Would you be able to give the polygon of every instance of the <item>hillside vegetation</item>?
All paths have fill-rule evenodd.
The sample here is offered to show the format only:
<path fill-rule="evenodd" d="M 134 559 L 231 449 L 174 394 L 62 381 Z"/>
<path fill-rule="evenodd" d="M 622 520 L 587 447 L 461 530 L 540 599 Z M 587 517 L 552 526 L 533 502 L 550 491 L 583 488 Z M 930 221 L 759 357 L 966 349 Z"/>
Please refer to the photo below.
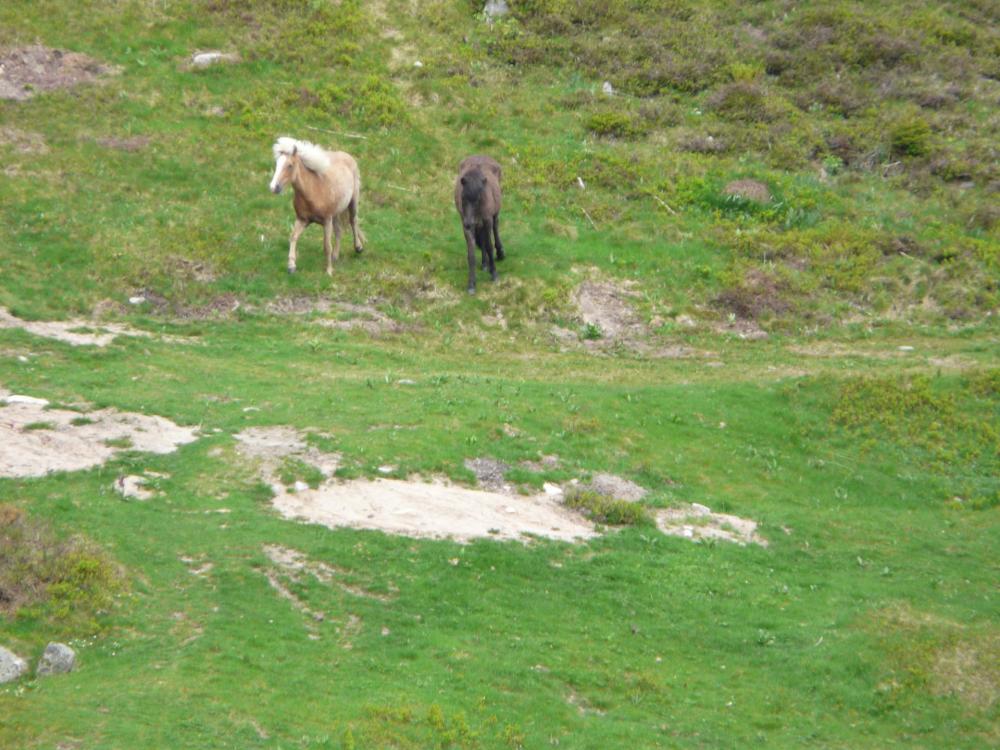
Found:
<path fill-rule="evenodd" d="M 66 640 L 80 652 L 76 673 L 0 685 L 0 748 L 416 748 L 983 747 L 1000 743 L 1000 631 L 996 555 L 1000 516 L 1000 11 L 993 0 L 861 3 L 509 0 L 510 14 L 491 20 L 473 0 L 7 0 L 0 5 L 0 76 L 31 75 L 0 104 L 0 326 L 0 391 L 44 398 L 86 427 L 94 408 L 159 415 L 200 432 L 174 453 L 142 453 L 120 439 L 106 464 L 34 477 L 0 472 L 0 644 L 34 659 L 50 640 Z M 313 451 L 338 455 L 337 479 L 434 477 L 473 487 L 472 458 L 502 462 L 514 497 L 610 472 L 649 490 L 638 504 L 574 488 L 568 499 L 606 533 L 582 543 L 432 540 L 290 522 L 272 508 L 273 481 L 315 489 L 327 479 L 308 461 L 285 459 L 269 480 L 241 456 L 235 435 L 248 428 L 294 427 Z M 327 278 L 318 226 L 301 237 L 297 275 L 285 273 L 292 206 L 268 191 L 274 138 L 286 135 L 351 152 L 361 166 L 364 254 L 344 250 Z M 471 153 L 491 154 L 504 168 L 500 278 L 465 294 L 466 252 L 452 194 L 458 162 Z M 693 503 L 755 521 L 766 546 L 692 541 L 659 533 L 654 514 Z M 31 324 L 56 319 L 81 334 L 118 324 L 140 331 L 101 348 L 45 338 Z M 114 489 L 129 474 L 148 477 L 152 499 L 130 502 Z M 208 49 L 230 57 L 202 68 L 191 55 Z M 19 429 L 43 436 L 57 427 L 43 418 Z"/>

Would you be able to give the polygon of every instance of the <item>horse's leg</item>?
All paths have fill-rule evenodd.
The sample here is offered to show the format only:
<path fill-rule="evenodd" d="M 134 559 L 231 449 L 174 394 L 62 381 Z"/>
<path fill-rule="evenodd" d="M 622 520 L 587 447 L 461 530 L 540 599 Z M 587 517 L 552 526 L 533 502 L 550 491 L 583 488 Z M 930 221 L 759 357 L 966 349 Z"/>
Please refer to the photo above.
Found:
<path fill-rule="evenodd" d="M 358 198 L 356 194 L 351 200 L 349 206 L 349 215 L 354 244 L 354 251 L 359 254 L 363 252 L 363 236 L 358 225 Z"/>
<path fill-rule="evenodd" d="M 334 232 L 333 260 L 338 261 L 340 252 L 341 238 L 343 229 L 340 217 L 336 217 L 330 221 Z"/>
<path fill-rule="evenodd" d="M 505 258 L 503 247 L 499 234 L 499 212 L 494 217 L 492 223 L 493 236 L 495 241 L 496 256 L 496 260 L 501 261 Z"/>
<path fill-rule="evenodd" d="M 468 286 L 467 290 L 469 294 L 474 294 L 476 290 L 476 245 L 473 233 L 473 229 L 463 227 L 464 234 L 467 246 L 468 274 Z"/>
<path fill-rule="evenodd" d="M 480 269 L 484 271 L 488 269 L 488 261 L 486 247 L 483 237 L 484 237 L 484 233 L 489 231 L 487 227 L 483 226 L 480 226 L 475 229 L 476 243 L 481 252 L 481 262 Z"/>
<path fill-rule="evenodd" d="M 328 276 L 332 276 L 332 263 L 334 256 L 334 251 L 331 242 L 331 236 L 334 230 L 334 226 L 337 219 L 328 217 L 323 223 L 324 237 L 324 249 L 326 261 L 326 272 Z"/>
<path fill-rule="evenodd" d="M 293 227 L 290 239 L 288 262 L 287 268 L 289 273 L 295 273 L 296 269 L 297 249 L 297 243 L 300 236 L 309 223 L 297 218 Z"/>
<path fill-rule="evenodd" d="M 494 251 L 491 236 L 490 227 L 488 224 L 483 227 L 482 235 L 483 239 L 484 252 L 488 258 L 490 275 L 492 280 L 496 281 L 498 277 L 495 264 Z"/>

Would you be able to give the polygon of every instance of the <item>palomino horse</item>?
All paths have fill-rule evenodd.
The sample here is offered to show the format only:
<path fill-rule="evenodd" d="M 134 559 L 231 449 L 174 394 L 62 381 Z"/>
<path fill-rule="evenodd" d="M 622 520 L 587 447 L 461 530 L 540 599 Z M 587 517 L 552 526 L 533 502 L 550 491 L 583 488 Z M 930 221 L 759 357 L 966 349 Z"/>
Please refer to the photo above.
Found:
<path fill-rule="evenodd" d="M 332 262 L 339 259 L 342 223 L 349 218 L 356 253 L 362 253 L 364 237 L 358 225 L 358 206 L 360 195 L 360 173 L 355 159 L 345 152 L 325 150 L 311 143 L 281 136 L 272 147 L 276 165 L 270 188 L 276 195 L 289 183 L 293 186 L 296 220 L 290 238 L 288 265 L 289 274 L 296 271 L 297 239 L 310 223 L 322 224 L 324 229 L 324 247 L 326 258 L 326 273 L 332 276 Z M 336 236 L 331 248 L 331 234 Z"/>
<path fill-rule="evenodd" d="M 454 192 L 455 204 L 461 218 L 467 246 L 468 270 L 468 293 L 473 294 L 476 288 L 475 269 L 476 262 L 475 247 L 479 248 L 482 255 L 482 269 L 489 268 L 492 280 L 496 281 L 498 276 L 494 260 L 494 250 L 491 237 L 495 240 L 496 260 L 503 260 L 505 256 L 499 233 L 499 214 L 501 206 L 501 167 L 495 160 L 487 156 L 469 156 L 461 162 Z"/>

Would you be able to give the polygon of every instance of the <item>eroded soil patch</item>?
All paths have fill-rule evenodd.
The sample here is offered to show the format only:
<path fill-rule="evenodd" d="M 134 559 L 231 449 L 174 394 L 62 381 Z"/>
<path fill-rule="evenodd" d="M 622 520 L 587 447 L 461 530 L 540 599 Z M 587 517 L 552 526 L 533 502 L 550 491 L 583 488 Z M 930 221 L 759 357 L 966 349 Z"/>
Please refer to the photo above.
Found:
<path fill-rule="evenodd" d="M 101 76 L 117 72 L 117 67 L 104 64 L 84 54 L 49 48 L 41 45 L 34 45 L 0 51 L 0 99 L 20 101 L 26 100 L 41 92 L 67 88 L 96 81 Z"/>
<path fill-rule="evenodd" d="M 196 428 L 180 426 L 163 417 L 124 412 L 109 408 L 84 413 L 56 408 L 48 409 L 46 400 L 14 395 L 0 387 L 0 473 L 0 477 L 38 477 L 56 471 L 74 471 L 87 469 L 105 462 L 124 449 L 161 454 L 172 452 L 182 445 L 196 440 Z"/>
<path fill-rule="evenodd" d="M 729 514 L 715 513 L 705 506 L 693 502 L 689 507 L 664 509 L 657 511 L 655 515 L 656 524 L 662 533 L 689 539 L 693 541 L 714 540 L 733 542 L 744 546 L 751 543 L 766 547 L 768 543 L 766 539 L 757 534 L 757 522 Z"/>
<path fill-rule="evenodd" d="M 546 495 L 523 497 L 463 488 L 440 482 L 410 482 L 388 479 L 361 479 L 348 482 L 329 481 L 317 488 L 292 493 L 282 492 L 273 498 L 272 504 L 284 517 L 337 528 L 371 529 L 417 538 L 446 538 L 464 542 L 482 538 L 520 540 L 533 536 L 568 541 L 591 538 L 598 535 L 591 524 Z"/>
<path fill-rule="evenodd" d="M 0 329 L 20 329 L 37 336 L 57 340 L 75 346 L 88 346 L 107 347 L 117 336 L 150 337 L 150 333 L 119 324 L 109 323 L 98 323 L 82 320 L 56 321 L 24 321 L 0 306 Z"/>
<path fill-rule="evenodd" d="M 328 478 L 332 476 L 339 466 L 341 458 L 340 454 L 324 452 L 308 444 L 305 434 L 293 428 L 284 426 L 271 426 L 248 428 L 235 435 L 238 454 L 257 462 L 262 480 L 270 484 L 274 493 L 285 492 L 285 487 L 281 480 L 281 470 L 289 459 L 300 461 L 320 472 L 322 476 Z"/>

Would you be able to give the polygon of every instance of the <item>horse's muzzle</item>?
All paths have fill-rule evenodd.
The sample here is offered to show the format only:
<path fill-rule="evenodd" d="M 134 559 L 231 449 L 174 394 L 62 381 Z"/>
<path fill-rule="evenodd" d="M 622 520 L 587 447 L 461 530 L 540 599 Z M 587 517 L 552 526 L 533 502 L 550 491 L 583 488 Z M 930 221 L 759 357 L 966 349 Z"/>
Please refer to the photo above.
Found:
<path fill-rule="evenodd" d="M 279 184 L 270 186 L 271 193 L 277 194 L 276 195 L 281 193 L 282 189 L 282 185 Z"/>

